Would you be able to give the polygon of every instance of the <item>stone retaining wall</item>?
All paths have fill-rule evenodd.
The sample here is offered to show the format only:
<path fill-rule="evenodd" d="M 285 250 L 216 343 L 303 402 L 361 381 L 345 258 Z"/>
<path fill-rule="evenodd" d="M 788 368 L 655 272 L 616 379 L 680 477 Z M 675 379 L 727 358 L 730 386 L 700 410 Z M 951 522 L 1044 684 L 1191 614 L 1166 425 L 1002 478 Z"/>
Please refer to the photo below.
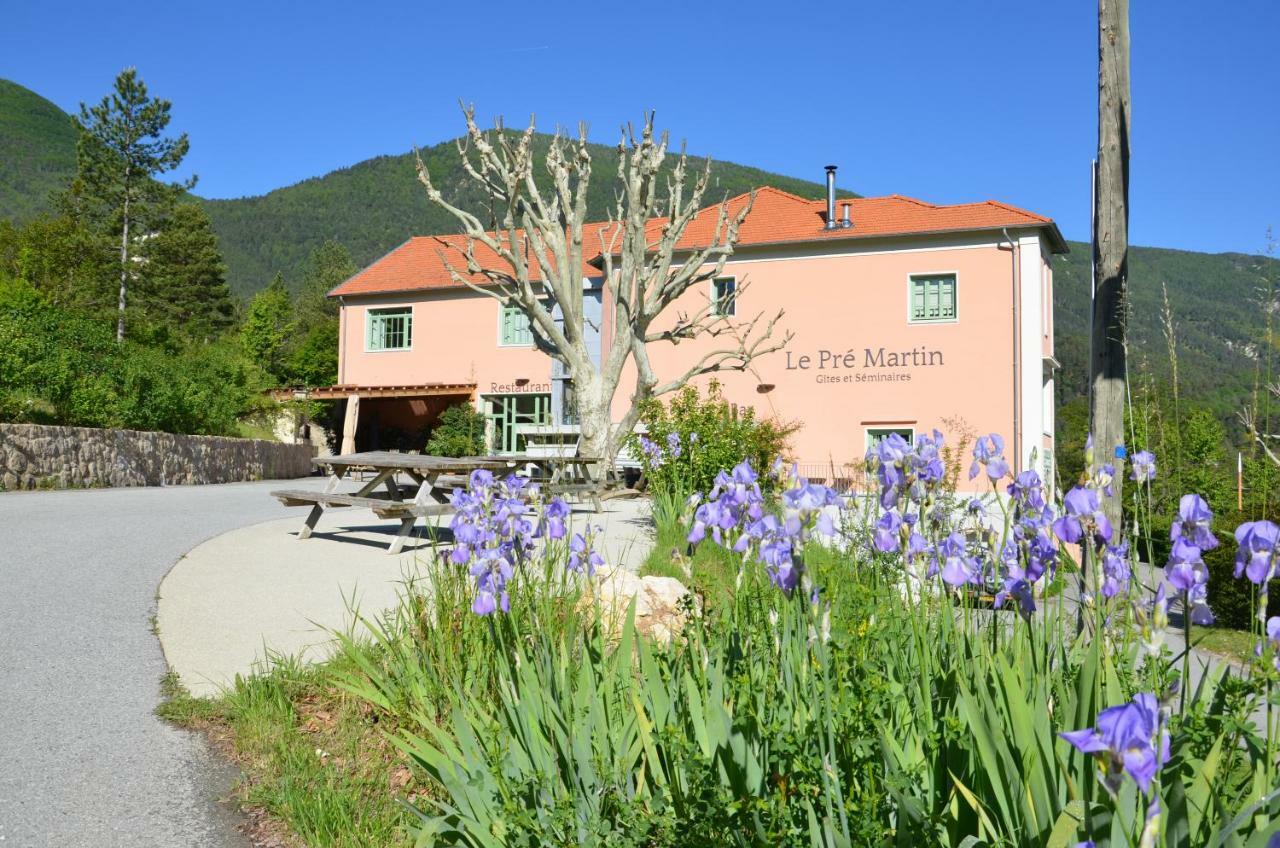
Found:
<path fill-rule="evenodd" d="M 311 473 L 314 449 L 309 445 L 298 445 L 262 440 L 122 430 L 0 423 L 0 488 L 7 490 L 22 489 L 197 484 L 305 477 Z"/>

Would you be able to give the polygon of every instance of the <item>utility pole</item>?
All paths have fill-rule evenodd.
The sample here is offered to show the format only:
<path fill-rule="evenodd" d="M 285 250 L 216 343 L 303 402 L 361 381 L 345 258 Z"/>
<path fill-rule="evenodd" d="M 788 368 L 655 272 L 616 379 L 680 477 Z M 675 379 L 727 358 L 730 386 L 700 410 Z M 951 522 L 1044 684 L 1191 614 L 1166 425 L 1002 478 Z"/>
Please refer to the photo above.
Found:
<path fill-rule="evenodd" d="M 1130 48 L 1128 0 L 1099 0 L 1099 39 L 1098 144 L 1092 248 L 1095 284 L 1092 312 L 1090 375 L 1091 423 L 1097 465 L 1115 461 L 1116 448 L 1124 443 L 1124 419 L 1126 388 L 1126 338 L 1125 317 L 1127 277 L 1130 134 Z M 1104 497 L 1102 505 L 1113 527 L 1120 527 L 1123 471 L 1117 467 L 1112 497 Z"/>

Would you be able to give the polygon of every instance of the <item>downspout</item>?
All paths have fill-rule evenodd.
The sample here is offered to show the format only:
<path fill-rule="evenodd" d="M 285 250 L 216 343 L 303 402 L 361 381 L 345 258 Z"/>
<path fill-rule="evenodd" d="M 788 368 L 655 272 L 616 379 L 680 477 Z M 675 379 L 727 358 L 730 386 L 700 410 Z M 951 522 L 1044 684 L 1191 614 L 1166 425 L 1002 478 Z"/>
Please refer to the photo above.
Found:
<path fill-rule="evenodd" d="M 1013 356 L 1012 375 L 1013 397 L 1013 432 L 1014 476 L 1020 473 L 1022 467 L 1020 398 L 1020 352 L 1021 332 L 1020 309 L 1020 244 L 1010 236 L 1007 228 L 1002 227 L 1003 236 L 1009 243 L 1009 248 L 1013 262 L 1012 285 L 1012 322 Z M 1000 244 L 999 249 L 1004 250 L 1004 246 Z"/>
<path fill-rule="evenodd" d="M 340 306 L 340 327 L 339 350 L 339 364 L 338 385 L 345 385 L 345 341 L 346 329 L 348 321 L 345 311 L 345 298 L 340 296 L 338 299 Z"/>

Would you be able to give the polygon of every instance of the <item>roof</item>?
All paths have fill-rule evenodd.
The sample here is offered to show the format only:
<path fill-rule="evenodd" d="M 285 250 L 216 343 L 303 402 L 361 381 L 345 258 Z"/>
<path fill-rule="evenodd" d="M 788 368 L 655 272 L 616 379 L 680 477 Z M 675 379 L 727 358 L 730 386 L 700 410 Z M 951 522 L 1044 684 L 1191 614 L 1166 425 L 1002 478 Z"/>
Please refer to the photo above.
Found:
<path fill-rule="evenodd" d="M 293 399 L 318 400 L 340 399 L 358 395 L 364 398 L 390 397 L 397 398 L 413 398 L 443 396 L 472 396 L 476 387 L 476 383 L 425 383 L 425 384 L 394 386 L 379 386 L 348 384 L 309 388 L 303 387 L 272 390 L 273 396 L 282 401 Z"/>
<path fill-rule="evenodd" d="M 758 189 L 751 211 L 740 228 L 738 247 L 882 237 L 892 237 L 1033 227 L 1049 229 L 1050 244 L 1055 252 L 1066 252 L 1066 245 L 1052 219 L 1011 205 L 992 200 L 966 204 L 938 205 L 896 194 L 882 197 L 842 198 L 836 200 L 836 218 L 841 220 L 847 205 L 853 227 L 825 229 L 826 199 L 811 200 L 771 187 Z M 713 236 L 719 207 L 710 207 L 701 211 L 690 224 L 677 247 L 690 250 L 709 241 Z M 730 214 L 740 210 L 749 198 L 744 194 L 728 200 Z"/>
<path fill-rule="evenodd" d="M 994 200 L 966 204 L 938 205 L 899 195 L 837 199 L 837 218 L 843 217 L 844 207 L 848 206 L 853 227 L 825 229 L 826 199 L 810 200 L 769 186 L 757 190 L 753 207 L 740 228 L 737 249 L 777 245 L 968 232 L 998 231 L 1007 228 L 1038 228 L 1046 230 L 1051 250 L 1066 253 L 1066 244 L 1052 219 Z M 414 237 L 330 291 L 330 296 L 342 296 L 460 288 L 449 272 L 446 261 L 459 270 L 465 270 L 466 235 Z M 713 236 L 720 206 L 704 208 L 690 223 L 676 249 L 691 250 L 708 243 Z M 601 240 L 598 231 L 614 226 L 607 223 L 586 224 L 583 277 L 597 276 Z M 498 268 L 506 266 L 488 247 L 476 242 L 475 257 L 480 264 Z M 650 242 L 658 240 L 667 218 L 651 220 L 647 227 Z M 730 213 L 737 212 L 748 201 L 747 193 L 728 200 Z M 532 279 L 539 279 L 540 269 L 532 257 L 529 266 Z M 485 284 L 483 275 L 465 275 L 472 283 Z"/>

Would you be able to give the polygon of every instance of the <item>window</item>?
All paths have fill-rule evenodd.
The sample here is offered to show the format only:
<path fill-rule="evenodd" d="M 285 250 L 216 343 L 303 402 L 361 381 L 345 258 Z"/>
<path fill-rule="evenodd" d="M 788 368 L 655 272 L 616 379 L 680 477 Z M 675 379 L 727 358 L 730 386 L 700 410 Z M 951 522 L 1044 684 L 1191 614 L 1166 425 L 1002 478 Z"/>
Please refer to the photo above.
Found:
<path fill-rule="evenodd" d="M 504 346 L 530 346 L 534 344 L 532 329 L 529 318 L 518 306 L 503 304 L 500 309 L 499 345 Z"/>
<path fill-rule="evenodd" d="M 954 274 L 911 276 L 910 281 L 910 303 L 909 320 L 913 323 L 955 321 L 957 316 L 957 291 L 956 278 Z"/>
<path fill-rule="evenodd" d="M 367 351 L 408 350 L 412 345 L 412 307 L 395 307 L 367 310 Z"/>
<path fill-rule="evenodd" d="M 910 427 L 875 427 L 866 429 L 866 437 L 868 450 L 875 447 L 878 443 L 892 434 L 897 434 L 910 444 L 914 442 L 914 429 Z"/>
<path fill-rule="evenodd" d="M 715 278 L 712 282 L 712 315 L 719 317 L 731 317 L 736 315 L 736 279 L 732 277 Z"/>

